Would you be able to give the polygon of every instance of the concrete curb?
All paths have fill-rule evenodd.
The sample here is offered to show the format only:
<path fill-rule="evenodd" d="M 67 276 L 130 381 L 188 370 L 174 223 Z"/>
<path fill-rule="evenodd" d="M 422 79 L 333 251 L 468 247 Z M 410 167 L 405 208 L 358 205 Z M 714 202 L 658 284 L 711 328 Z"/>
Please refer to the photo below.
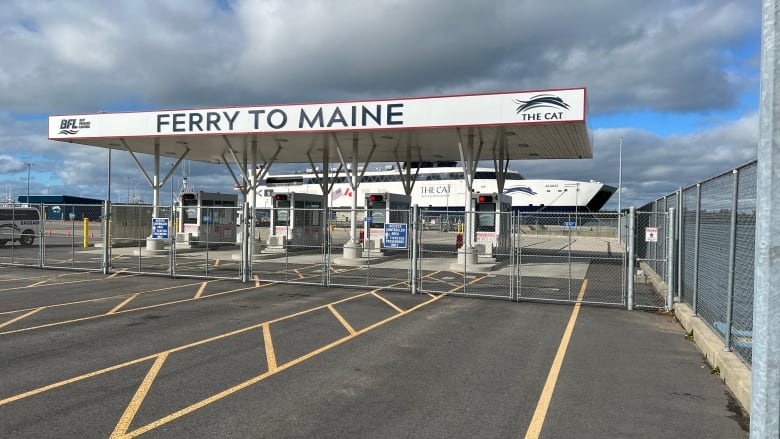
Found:
<path fill-rule="evenodd" d="M 712 366 L 719 368 L 720 376 L 746 411 L 750 414 L 751 370 L 732 352 L 724 350 L 724 342 L 716 332 L 705 322 L 699 317 L 694 315 L 691 308 L 686 303 L 676 303 L 674 307 L 675 315 L 687 333 L 693 333 L 693 340 Z"/>

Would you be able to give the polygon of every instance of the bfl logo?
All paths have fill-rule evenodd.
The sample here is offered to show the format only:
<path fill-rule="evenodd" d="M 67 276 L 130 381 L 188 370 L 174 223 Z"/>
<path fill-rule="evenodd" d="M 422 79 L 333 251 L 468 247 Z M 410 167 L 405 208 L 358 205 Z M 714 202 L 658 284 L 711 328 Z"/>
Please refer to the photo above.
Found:
<path fill-rule="evenodd" d="M 60 125 L 60 129 L 59 134 L 69 135 L 73 135 L 78 133 L 80 129 L 86 129 L 90 128 L 91 122 L 83 118 L 81 119 L 75 119 L 62 119 Z"/>

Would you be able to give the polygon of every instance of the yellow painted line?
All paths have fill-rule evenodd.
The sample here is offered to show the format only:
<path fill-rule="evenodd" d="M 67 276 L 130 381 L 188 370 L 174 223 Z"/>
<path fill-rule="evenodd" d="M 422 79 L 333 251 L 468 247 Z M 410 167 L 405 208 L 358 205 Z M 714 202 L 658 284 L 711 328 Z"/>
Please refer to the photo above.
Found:
<path fill-rule="evenodd" d="M 99 302 L 123 297 L 130 293 L 123 293 L 115 295 L 92 299 L 88 299 L 77 301 L 46 305 L 45 307 L 50 308 L 60 307 L 86 303 Z M 137 292 L 140 294 L 146 294 L 177 289 L 197 285 L 195 282 L 191 284 L 187 284 L 169 287 L 166 287 Z M 0 315 L 30 310 L 28 309 L 13 310 L 0 312 Z M 50 286 L 54 284 L 47 284 Z"/>
<path fill-rule="evenodd" d="M 0 406 L 80 381 L 104 374 L 159 357 L 163 353 L 173 353 L 253 330 L 265 326 L 269 329 L 263 333 L 270 337 L 270 328 L 270 324 L 314 312 L 330 306 L 359 298 L 380 290 L 376 289 L 369 292 L 362 293 L 333 302 L 327 305 L 322 305 L 262 323 L 204 339 L 161 352 L 67 379 L 0 400 Z M 362 334 L 402 316 L 417 310 L 444 297 L 447 294 L 441 294 L 400 313 L 396 314 L 356 332 L 356 334 L 347 336 L 289 362 L 271 371 L 267 372 L 172 414 L 166 417 L 124 435 L 123 437 L 134 437 L 187 414 L 231 394 L 236 392 L 265 378 L 315 356 Z M 156 305 L 119 312 L 123 313 L 156 307 Z M 243 288 L 215 294 L 219 295 L 247 289 Z M 89 319 L 89 318 L 71 320 L 76 321 Z M 276 363 L 274 355 L 272 362 Z"/>
<path fill-rule="evenodd" d="M 425 306 L 436 301 L 445 296 L 444 293 L 425 302 L 423 302 L 410 309 L 369 326 L 355 333 L 355 335 L 348 335 L 331 343 L 309 353 L 288 362 L 280 366 L 273 372 L 269 371 L 211 396 L 160 419 L 130 432 L 126 433 L 125 438 L 134 438 L 188 414 L 261 381 L 273 375 L 318 355 L 344 343 L 356 337 Z M 354 297 L 359 297 L 370 293 L 365 293 Z M 324 308 L 321 306 L 315 309 L 319 309 Z"/>
<path fill-rule="evenodd" d="M 332 305 L 328 305 L 327 307 L 331 312 L 339 321 L 343 325 L 350 335 L 355 335 L 356 331 Z"/>
<path fill-rule="evenodd" d="M 10 325 L 29 316 L 47 307 L 40 307 L 32 310 L 24 314 L 10 320 L 4 323 L 0 324 L 0 328 Z"/>
<path fill-rule="evenodd" d="M 323 309 L 328 305 L 321 305 L 316 307 L 278 318 L 273 320 L 204 339 L 161 352 L 95 371 L 61 381 L 0 400 L 0 406 L 15 401 L 76 382 L 136 364 L 155 358 L 164 352 L 173 353 L 181 351 L 197 346 L 260 328 L 264 325 L 268 325 L 319 310 Z M 333 304 L 345 302 L 349 300 L 366 295 L 370 293 L 362 293 L 357 295 L 334 302 Z M 151 307 L 137 308 L 127 311 L 120 311 L 120 313 L 131 312 Z M 105 315 L 100 315 L 94 317 L 71 320 L 77 321 L 100 317 Z M 266 283 L 264 286 L 271 285 Z"/>
<path fill-rule="evenodd" d="M 583 279 L 583 283 L 566 328 L 563 335 L 543 389 L 528 429 L 524 439 L 538 439 L 548 410 L 567 349 L 577 319 L 588 281 L 587 279 Z"/>
<path fill-rule="evenodd" d="M 108 276 L 107 279 L 110 279 L 115 277 L 124 272 L 128 270 L 128 268 L 124 268 Z"/>
<path fill-rule="evenodd" d="M 222 260 L 218 259 L 215 259 L 214 262 L 213 266 L 216 267 L 220 265 L 220 261 Z"/>
<path fill-rule="evenodd" d="M 124 436 L 128 429 L 160 370 L 161 369 L 169 354 L 167 351 L 159 355 L 151 367 L 123 414 L 110 437 L 111 438 L 120 438 Z"/>
<path fill-rule="evenodd" d="M 208 281 L 204 281 L 196 293 L 193 299 L 197 299 L 201 298 L 202 294 L 204 291 L 208 283 Z"/>
<path fill-rule="evenodd" d="M 270 324 L 266 323 L 262 325 L 264 341 L 264 345 L 267 359 L 268 371 L 272 373 L 277 370 L 277 365 L 273 343 L 270 330 Z"/>
<path fill-rule="evenodd" d="M 74 377 L 35 389 L 0 400 L 0 406 L 16 401 L 51 390 L 73 383 L 104 374 L 113 371 L 149 360 L 158 356 L 158 353 L 116 365 Z"/>
<path fill-rule="evenodd" d="M 137 293 L 133 294 L 125 300 L 116 306 L 106 314 L 113 314 L 117 312 L 127 304 L 140 295 L 142 293 Z"/>
<path fill-rule="evenodd" d="M 107 317 L 109 314 L 99 314 L 96 315 L 73 319 L 64 321 L 54 322 L 26 328 L 22 328 L 15 330 L 0 332 L 0 335 L 2 335 L 39 329 L 90 320 L 100 318 Z M 145 310 L 176 304 L 183 303 L 195 300 L 196 299 L 188 298 L 190 299 L 185 299 L 140 307 L 127 310 L 118 311 L 114 315 Z M 204 296 L 201 298 L 212 297 L 244 291 L 250 290 L 255 287 L 245 287 L 211 294 Z M 268 283 L 261 286 L 272 285 Z M 46 306 L 50 308 L 54 306 Z"/>
<path fill-rule="evenodd" d="M 403 312 L 403 310 L 385 298 L 380 295 L 376 292 L 371 293 L 379 299 L 387 304 L 398 312 Z"/>

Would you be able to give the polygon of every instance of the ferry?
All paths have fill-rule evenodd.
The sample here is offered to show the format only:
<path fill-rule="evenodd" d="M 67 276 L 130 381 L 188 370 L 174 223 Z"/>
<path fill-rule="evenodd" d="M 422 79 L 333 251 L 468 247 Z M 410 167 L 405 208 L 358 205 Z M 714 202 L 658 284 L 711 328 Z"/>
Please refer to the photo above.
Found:
<path fill-rule="evenodd" d="M 531 212 L 598 212 L 615 192 L 617 188 L 595 181 L 545 180 L 525 179 L 518 171 L 506 171 L 503 193 L 512 196 L 512 211 Z M 422 210 L 463 211 L 467 190 L 462 167 L 458 166 L 458 162 L 421 162 L 411 195 L 412 205 L 417 204 Z M 282 175 L 269 175 L 258 185 L 257 193 L 257 209 L 271 209 L 274 194 L 292 192 L 322 194 L 318 181 L 321 174 L 312 168 L 300 172 Z M 401 174 L 406 175 L 405 163 L 400 170 L 395 164 L 372 170 L 366 170 L 358 189 L 357 207 L 363 207 L 366 193 L 390 193 L 405 194 Z M 335 168 L 329 171 L 329 177 L 333 183 L 329 201 L 330 208 L 350 208 L 355 195 L 348 182 L 348 177 Z M 475 193 L 497 193 L 496 171 L 492 168 L 479 167 L 476 171 L 473 187 Z M 412 163 L 410 172 L 413 177 L 418 169 L 418 163 Z"/>

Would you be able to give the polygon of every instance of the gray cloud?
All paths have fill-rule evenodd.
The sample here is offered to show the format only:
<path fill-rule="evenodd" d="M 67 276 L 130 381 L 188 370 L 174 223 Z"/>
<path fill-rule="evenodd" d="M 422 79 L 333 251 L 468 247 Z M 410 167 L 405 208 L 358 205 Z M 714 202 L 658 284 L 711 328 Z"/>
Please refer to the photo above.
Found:
<path fill-rule="evenodd" d="M 0 105 L 12 112 L 81 111 L 119 105 L 151 107 L 261 103 L 505 90 L 589 86 L 593 113 L 646 109 L 690 112 L 733 105 L 744 78 L 739 72 L 724 70 L 724 63 L 732 54 L 717 48 L 742 42 L 758 29 L 759 6 L 724 0 L 651 2 L 618 0 L 544 3 L 512 0 L 443 3 L 434 0 L 381 2 L 346 0 L 332 2 L 236 1 L 230 11 L 211 1 L 172 2 L 146 1 L 111 3 L 88 0 L 57 9 L 35 2 L 11 2 L 10 15 L 1 23 L 0 38 L 8 62 L 0 68 Z"/>
<path fill-rule="evenodd" d="M 740 54 L 760 39 L 760 3 L 731 0 L 609 0 L 541 2 L 528 0 L 494 0 L 481 2 L 418 0 L 367 2 L 358 0 L 302 1 L 275 0 L 218 2 L 209 0 L 108 2 L 85 0 L 54 8 L 49 2 L 5 1 L 0 22 L 0 42 L 5 56 L 0 68 L 0 187 L 27 183 L 24 163 L 35 156 L 34 190 L 104 197 L 106 151 L 47 141 L 44 115 L 112 110 L 300 102 L 587 86 L 590 115 L 645 111 L 708 115 L 724 109 L 738 110 L 741 96 L 757 90 L 758 57 Z M 596 129 L 593 134 L 594 159 L 514 164 L 525 176 L 537 178 L 594 179 L 617 185 L 617 144 L 624 137 L 624 203 L 642 203 L 648 198 L 727 169 L 755 156 L 756 114 L 726 122 L 690 135 L 665 137 L 635 128 Z M 119 193 L 149 190 L 128 154 L 114 153 L 114 182 Z M 232 180 L 219 165 L 193 164 L 191 175 L 206 190 L 232 188 Z"/>

